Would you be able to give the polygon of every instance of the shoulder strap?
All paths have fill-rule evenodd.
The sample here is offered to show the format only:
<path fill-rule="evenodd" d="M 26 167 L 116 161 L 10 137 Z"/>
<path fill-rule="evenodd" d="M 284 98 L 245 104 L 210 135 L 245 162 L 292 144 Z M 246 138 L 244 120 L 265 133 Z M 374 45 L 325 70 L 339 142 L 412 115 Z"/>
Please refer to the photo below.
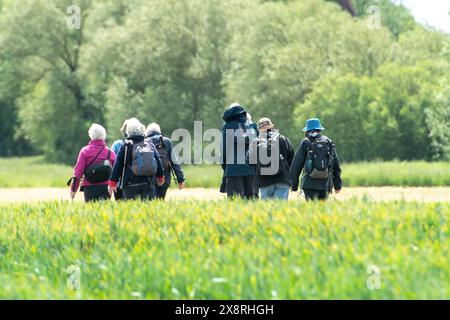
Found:
<path fill-rule="evenodd" d="M 165 146 L 163 136 L 160 136 L 160 143 L 162 147 L 160 148 L 166 149 Z"/>
<path fill-rule="evenodd" d="M 88 167 L 89 167 L 93 164 L 100 154 L 104 149 L 105 148 L 101 149 L 98 153 L 94 158 L 87 166 Z M 109 158 L 109 153 L 108 155 L 108 160 Z"/>

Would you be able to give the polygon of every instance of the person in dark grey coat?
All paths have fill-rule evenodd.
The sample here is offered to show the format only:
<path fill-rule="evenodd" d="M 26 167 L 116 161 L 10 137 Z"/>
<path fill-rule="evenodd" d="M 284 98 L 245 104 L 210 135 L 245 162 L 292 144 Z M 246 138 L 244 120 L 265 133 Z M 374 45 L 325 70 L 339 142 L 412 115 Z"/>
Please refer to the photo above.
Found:
<path fill-rule="evenodd" d="M 256 132 L 253 125 L 247 118 L 247 112 L 238 103 L 233 104 L 224 112 L 223 119 L 225 123 L 222 129 L 222 167 L 224 171 L 224 185 L 220 188 L 225 190 L 228 197 L 243 197 L 247 199 L 251 199 L 258 198 L 258 189 L 256 171 L 255 166 L 248 163 L 247 154 L 250 142 L 256 137 Z"/>
<path fill-rule="evenodd" d="M 323 128 L 320 123 L 319 119 L 314 118 L 307 120 L 307 126 L 303 130 L 305 133 L 305 137 L 301 142 L 297 150 L 290 169 L 290 175 L 292 191 L 297 191 L 299 186 L 299 175 L 303 172 L 301 180 L 301 188 L 303 191 L 307 200 L 315 200 L 313 199 L 325 200 L 334 187 L 336 193 L 340 192 L 342 188 L 341 173 L 339 158 L 337 154 L 335 145 L 332 140 L 322 134 Z M 332 174 L 326 179 L 315 179 L 311 177 L 306 167 L 309 160 L 308 153 L 313 142 L 318 139 L 323 140 L 331 146 L 332 166 Z"/>
<path fill-rule="evenodd" d="M 162 136 L 160 125 L 156 123 L 152 123 L 147 127 L 146 132 L 147 138 L 156 146 L 158 150 L 165 149 L 165 155 L 168 159 L 163 159 L 163 155 L 160 150 L 161 160 L 163 164 L 165 172 L 165 183 L 161 186 L 155 186 L 155 190 L 156 198 L 161 199 L 165 199 L 167 192 L 169 186 L 170 188 L 172 171 L 175 175 L 176 181 L 180 190 L 184 188 L 185 178 L 184 174 L 179 161 L 176 155 L 173 151 L 173 146 L 172 142 L 169 138 Z"/>

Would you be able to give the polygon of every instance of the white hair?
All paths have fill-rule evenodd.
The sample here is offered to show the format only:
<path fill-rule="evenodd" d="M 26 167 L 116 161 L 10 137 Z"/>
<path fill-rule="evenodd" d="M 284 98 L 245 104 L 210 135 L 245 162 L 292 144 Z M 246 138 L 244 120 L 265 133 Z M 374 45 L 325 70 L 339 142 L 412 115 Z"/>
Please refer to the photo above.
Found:
<path fill-rule="evenodd" d="M 132 118 L 127 121 L 127 126 L 126 131 L 127 137 L 136 136 L 145 136 L 145 127 L 139 120 L 135 118 Z"/>
<path fill-rule="evenodd" d="M 89 129 L 88 132 L 89 136 L 91 140 L 105 140 L 106 138 L 106 131 L 104 127 L 98 124 L 94 123 L 93 123 Z"/>
<path fill-rule="evenodd" d="M 146 132 L 147 136 L 154 132 L 161 133 L 161 129 L 159 124 L 154 122 L 150 124 L 147 127 Z"/>

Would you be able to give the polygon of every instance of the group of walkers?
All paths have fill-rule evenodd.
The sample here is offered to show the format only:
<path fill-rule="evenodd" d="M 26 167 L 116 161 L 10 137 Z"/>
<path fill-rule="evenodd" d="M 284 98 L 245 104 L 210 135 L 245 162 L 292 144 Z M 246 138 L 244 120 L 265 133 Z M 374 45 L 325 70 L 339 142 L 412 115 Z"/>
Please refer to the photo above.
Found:
<path fill-rule="evenodd" d="M 121 129 L 124 138 L 115 141 L 110 149 L 105 145 L 106 135 L 105 128 L 95 123 L 91 126 L 88 133 L 91 140 L 88 145 L 82 148 L 79 154 L 77 163 L 74 170 L 74 174 L 69 183 L 71 187 L 71 197 L 74 198 L 80 184 L 86 202 L 110 199 L 113 193 L 116 200 L 131 200 L 135 199 L 150 200 L 157 198 L 164 199 L 171 182 L 171 173 L 173 173 L 180 189 L 184 188 L 184 174 L 175 155 L 172 151 L 173 147 L 172 142 L 167 138 L 162 136 L 160 126 L 154 122 L 146 128 L 137 118 L 132 118 L 125 121 Z"/>
<path fill-rule="evenodd" d="M 262 199 L 274 198 L 288 200 L 289 190 L 296 191 L 301 188 L 307 200 L 319 199 L 324 201 L 334 189 L 337 194 L 342 190 L 341 170 L 335 146 L 331 139 L 322 134 L 323 129 L 319 119 L 315 118 L 307 120 L 304 130 L 304 137 L 295 153 L 291 143 L 288 138 L 280 134 L 269 118 L 261 118 L 256 125 L 251 121 L 251 117 L 240 104 L 232 104 L 225 112 L 223 116 L 225 123 L 222 129 L 222 149 L 224 177 L 222 181 L 221 192 L 226 193 L 228 197 L 241 197 L 249 199 L 258 198 L 260 193 Z M 240 160 L 244 154 L 245 161 Z M 266 161 L 262 161 L 264 156 Z"/>
<path fill-rule="evenodd" d="M 256 125 L 249 114 L 240 104 L 234 103 L 223 114 L 224 125 L 222 131 L 222 158 L 223 177 L 220 191 L 227 194 L 228 198 L 241 197 L 247 199 L 288 199 L 290 189 L 297 192 L 299 185 L 307 200 L 319 199 L 324 201 L 334 189 L 338 194 L 342 188 L 339 160 L 334 143 L 321 132 L 325 129 L 321 126 L 320 120 L 315 118 L 307 120 L 303 139 L 295 153 L 289 138 L 280 134 L 269 118 L 261 118 Z M 116 140 L 110 148 L 105 145 L 106 135 L 105 127 L 93 123 L 88 132 L 91 142 L 80 150 L 73 176 L 68 183 L 72 200 L 80 186 L 86 202 L 111 199 L 113 193 L 116 200 L 132 200 L 137 199 L 148 200 L 165 198 L 173 176 L 180 190 L 184 188 L 185 176 L 175 153 L 170 139 L 162 135 L 160 126 L 153 122 L 146 128 L 136 117 L 125 121 L 121 129 L 124 138 Z"/>

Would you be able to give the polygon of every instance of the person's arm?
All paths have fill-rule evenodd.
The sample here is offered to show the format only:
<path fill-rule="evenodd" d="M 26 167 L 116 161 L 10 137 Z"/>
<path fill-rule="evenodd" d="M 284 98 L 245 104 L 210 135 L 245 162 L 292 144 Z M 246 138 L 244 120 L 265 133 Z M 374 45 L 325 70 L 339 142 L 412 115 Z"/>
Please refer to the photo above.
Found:
<path fill-rule="evenodd" d="M 185 177 L 178 158 L 174 151 L 173 150 L 173 145 L 171 139 L 166 139 L 167 143 L 166 145 L 169 157 L 170 162 L 173 169 L 177 178 L 178 185 L 184 182 L 185 181 Z"/>
<path fill-rule="evenodd" d="M 227 155 L 226 154 L 226 125 L 224 125 L 222 129 L 222 149 L 221 158 L 222 162 L 221 165 L 223 170 L 225 170 L 226 164 Z"/>
<path fill-rule="evenodd" d="M 74 169 L 74 173 L 73 175 L 74 179 L 72 184 L 71 187 L 71 194 L 72 198 L 74 197 L 79 187 L 81 178 L 84 174 L 86 167 L 85 149 L 84 148 L 80 150 L 76 165 Z"/>
<path fill-rule="evenodd" d="M 304 166 L 306 158 L 307 148 L 307 143 L 308 143 L 304 138 L 300 144 L 295 155 L 290 168 L 290 177 L 292 189 L 292 191 L 296 191 L 298 190 L 299 182 L 299 178 Z"/>
<path fill-rule="evenodd" d="M 335 191 L 338 193 L 342 188 L 341 172 L 340 161 L 337 153 L 335 144 L 332 142 L 332 155 L 334 159 L 333 166 L 333 182 Z"/>
<path fill-rule="evenodd" d="M 248 163 L 252 165 L 257 165 L 258 163 L 258 143 L 259 139 L 258 138 L 254 138 L 250 144 L 247 156 L 248 160 Z"/>
<path fill-rule="evenodd" d="M 287 161 L 289 165 L 291 165 L 294 158 L 295 152 L 292 145 L 290 141 L 287 137 L 285 137 L 285 141 L 287 153 Z"/>
<path fill-rule="evenodd" d="M 165 182 L 165 178 L 164 174 L 165 172 L 164 167 L 161 160 L 160 155 L 157 149 L 153 143 L 151 141 L 150 144 L 154 151 L 154 156 L 156 160 L 157 164 L 156 180 L 156 184 L 159 186 L 162 186 Z"/>
<path fill-rule="evenodd" d="M 107 160 L 109 160 L 112 167 L 114 167 L 115 161 L 116 163 L 116 157 L 117 159 L 116 153 L 112 150 L 110 148 L 110 158 Z"/>
<path fill-rule="evenodd" d="M 115 160 L 109 183 L 109 184 L 112 188 L 116 188 L 117 187 L 117 183 L 119 180 L 122 174 L 124 167 L 124 160 L 127 155 L 125 153 L 126 148 L 130 147 L 124 144 L 125 145 L 122 145 L 120 149 L 117 157 Z"/>

